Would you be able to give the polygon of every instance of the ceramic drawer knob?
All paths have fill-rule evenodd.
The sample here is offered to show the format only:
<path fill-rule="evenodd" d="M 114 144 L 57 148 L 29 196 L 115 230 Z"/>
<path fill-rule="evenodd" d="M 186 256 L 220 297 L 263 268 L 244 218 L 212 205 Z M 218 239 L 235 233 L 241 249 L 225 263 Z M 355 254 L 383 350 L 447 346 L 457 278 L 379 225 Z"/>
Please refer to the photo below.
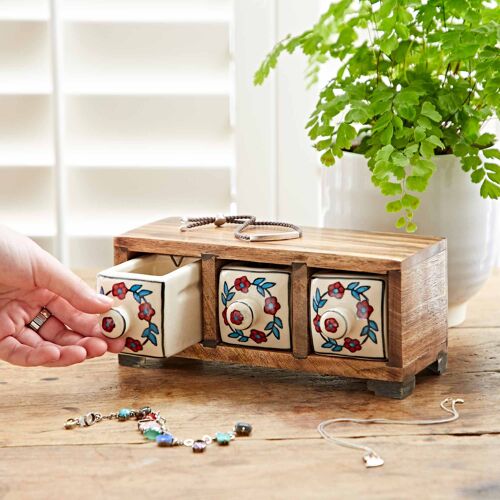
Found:
<path fill-rule="evenodd" d="M 113 309 L 99 317 L 103 334 L 110 338 L 125 337 L 124 353 L 139 356 L 162 358 L 172 356 L 202 340 L 201 302 L 201 264 L 199 259 L 191 258 L 176 258 L 166 255 L 150 255 L 130 260 L 101 272 L 97 278 L 98 291 L 114 299 Z"/>
<path fill-rule="evenodd" d="M 320 317 L 319 325 L 322 333 L 334 339 L 340 339 L 348 335 L 356 320 L 354 312 L 346 308 L 334 308 L 326 311 Z"/>
<path fill-rule="evenodd" d="M 234 328 L 238 328 L 242 330 L 245 330 L 251 327 L 258 319 L 259 313 L 258 305 L 253 299 L 237 300 L 228 306 L 226 316 L 228 321 Z"/>
<path fill-rule="evenodd" d="M 246 266 L 236 263 L 222 267 L 219 277 L 219 325 L 222 342 L 243 347 L 281 349 L 291 349 L 290 332 L 289 299 L 290 272 L 286 270 Z"/>
<path fill-rule="evenodd" d="M 114 307 L 109 311 L 100 315 L 100 323 L 103 335 L 109 338 L 118 338 L 127 333 L 130 322 L 127 311 L 124 307 Z"/>

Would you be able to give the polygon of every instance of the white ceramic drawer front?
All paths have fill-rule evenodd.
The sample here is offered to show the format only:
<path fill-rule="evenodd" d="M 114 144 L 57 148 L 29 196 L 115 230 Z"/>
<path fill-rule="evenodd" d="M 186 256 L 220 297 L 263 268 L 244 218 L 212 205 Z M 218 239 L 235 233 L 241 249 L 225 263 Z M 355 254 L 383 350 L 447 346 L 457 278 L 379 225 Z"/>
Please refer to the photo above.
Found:
<path fill-rule="evenodd" d="M 280 349 L 291 349 L 289 314 L 289 301 L 290 273 L 284 270 L 235 265 L 223 266 L 219 277 L 219 323 L 222 342 L 246 347 Z"/>
<path fill-rule="evenodd" d="M 151 255 L 130 260 L 101 272 L 97 277 L 97 286 L 99 291 L 115 299 L 112 311 L 101 316 L 101 326 L 105 335 L 114 338 L 125 336 L 127 341 L 123 353 L 154 357 L 169 357 L 202 340 L 201 300 L 201 265 L 198 259 L 184 258 L 178 268 L 171 256 Z"/>
<path fill-rule="evenodd" d="M 383 278 L 370 275 L 351 275 L 331 273 L 318 273 L 313 276 L 310 285 L 310 327 L 315 353 L 322 354 L 360 358 L 381 359 L 386 359 L 386 283 Z"/>

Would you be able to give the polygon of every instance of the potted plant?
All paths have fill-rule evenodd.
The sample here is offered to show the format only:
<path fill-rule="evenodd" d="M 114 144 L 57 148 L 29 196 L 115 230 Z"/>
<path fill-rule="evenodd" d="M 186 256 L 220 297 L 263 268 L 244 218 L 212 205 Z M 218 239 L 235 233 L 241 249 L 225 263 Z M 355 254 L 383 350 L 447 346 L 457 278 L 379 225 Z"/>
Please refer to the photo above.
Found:
<path fill-rule="evenodd" d="M 425 3 L 412 0 L 353 1 L 343 0 L 332 4 L 312 28 L 296 36 L 289 35 L 274 46 L 255 75 L 254 84 L 262 84 L 283 54 L 300 50 L 309 58 L 308 84 L 316 84 L 321 64 L 337 60 L 338 70 L 320 91 L 319 98 L 306 127 L 324 166 L 339 168 L 341 176 L 329 175 L 325 180 L 326 198 L 335 200 L 326 211 L 326 225 L 385 231 L 395 223 L 396 228 L 446 236 L 448 240 L 450 324 L 457 324 L 465 318 L 465 303 L 487 278 L 493 262 L 496 205 L 490 201 L 500 198 L 500 151 L 494 147 L 495 135 L 483 131 L 488 119 L 497 117 L 500 104 L 500 50 L 497 46 L 500 14 L 495 2 L 488 3 L 477 0 L 429 0 Z M 380 194 L 391 199 L 384 202 Z"/>

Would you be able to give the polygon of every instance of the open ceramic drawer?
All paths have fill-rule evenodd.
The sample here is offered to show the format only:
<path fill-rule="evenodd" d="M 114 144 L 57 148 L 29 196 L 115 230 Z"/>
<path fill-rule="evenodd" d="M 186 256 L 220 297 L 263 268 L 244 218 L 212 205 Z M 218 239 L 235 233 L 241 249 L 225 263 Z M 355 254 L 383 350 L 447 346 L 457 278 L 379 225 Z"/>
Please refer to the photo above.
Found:
<path fill-rule="evenodd" d="M 159 255 L 150 255 L 133 259 L 100 272 L 97 277 L 97 286 L 100 292 L 114 299 L 114 305 L 111 311 L 101 316 L 101 324 L 104 334 L 110 338 L 127 337 L 124 353 L 153 357 L 169 357 L 200 341 L 202 336 L 201 293 L 201 265 L 199 260 L 187 257 L 180 259 L 171 256 Z"/>

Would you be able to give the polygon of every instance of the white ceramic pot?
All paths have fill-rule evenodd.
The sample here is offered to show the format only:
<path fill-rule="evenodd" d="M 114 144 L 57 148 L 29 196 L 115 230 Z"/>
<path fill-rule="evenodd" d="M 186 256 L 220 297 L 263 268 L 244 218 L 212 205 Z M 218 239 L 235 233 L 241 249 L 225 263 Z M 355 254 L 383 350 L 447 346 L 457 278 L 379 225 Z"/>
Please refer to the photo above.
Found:
<path fill-rule="evenodd" d="M 419 234 L 443 236 L 448 239 L 449 326 L 456 326 L 465 320 L 467 302 L 481 287 L 487 279 L 492 269 L 499 238 L 498 216 L 499 208 L 495 201 L 480 198 L 479 185 L 471 183 L 469 174 L 462 171 L 458 157 L 451 155 L 435 157 L 437 168 L 425 193 L 420 193 L 421 205 L 415 216 Z M 381 195 L 378 189 L 373 186 L 366 159 L 361 155 L 346 152 L 343 158 L 335 165 L 323 172 L 323 222 L 326 227 L 384 231 L 395 231 L 394 224 L 397 214 L 388 214 L 385 210 L 385 205 L 389 199 Z"/>

